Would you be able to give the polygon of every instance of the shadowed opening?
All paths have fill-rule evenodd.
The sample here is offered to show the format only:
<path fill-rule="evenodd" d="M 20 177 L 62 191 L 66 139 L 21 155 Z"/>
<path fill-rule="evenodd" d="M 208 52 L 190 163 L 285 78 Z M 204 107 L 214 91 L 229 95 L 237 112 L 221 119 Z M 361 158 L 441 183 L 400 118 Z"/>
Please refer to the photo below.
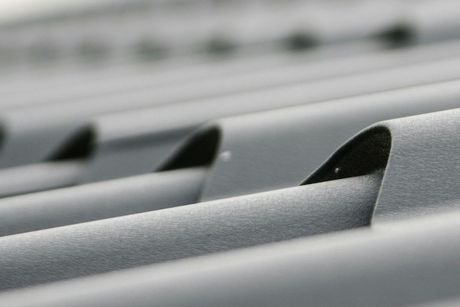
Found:
<path fill-rule="evenodd" d="M 89 127 L 81 130 L 73 136 L 58 149 L 48 160 L 52 161 L 75 160 L 80 159 L 84 159 L 88 158 L 92 154 L 95 144 L 95 135 L 93 130 Z"/>
<path fill-rule="evenodd" d="M 386 42 L 392 47 L 403 47 L 408 45 L 412 43 L 414 39 L 414 31 L 409 25 L 403 24 L 398 24 L 383 32 L 376 36 Z"/>
<path fill-rule="evenodd" d="M 329 160 L 302 183 L 302 185 L 358 176 L 365 175 L 385 168 L 387 164 L 391 148 L 391 133 L 386 127 L 378 126 L 360 134 L 335 152 Z"/>
<path fill-rule="evenodd" d="M 206 166 L 212 164 L 216 156 L 220 141 L 220 132 L 218 128 L 212 127 L 199 132 L 185 143 L 179 151 L 168 161 L 160 168 L 160 171 L 172 170 L 176 169 L 201 166 Z"/>
<path fill-rule="evenodd" d="M 292 33 L 284 39 L 284 44 L 286 48 L 287 49 L 291 51 L 301 51 L 312 48 L 318 45 L 316 40 L 311 34 L 300 31 L 299 31 Z"/>

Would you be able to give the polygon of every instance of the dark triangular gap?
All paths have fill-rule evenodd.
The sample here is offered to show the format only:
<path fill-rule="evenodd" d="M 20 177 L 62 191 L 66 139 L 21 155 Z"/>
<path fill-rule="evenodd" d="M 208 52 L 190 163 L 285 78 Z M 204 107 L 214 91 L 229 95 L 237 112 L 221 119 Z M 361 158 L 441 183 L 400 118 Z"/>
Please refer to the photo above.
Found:
<path fill-rule="evenodd" d="M 302 183 L 302 185 L 358 176 L 369 174 L 385 168 L 387 164 L 391 148 L 391 133 L 386 127 L 378 126 L 364 132 L 360 134 L 351 140 L 335 152 L 329 160 Z"/>
<path fill-rule="evenodd" d="M 47 160 L 50 161 L 54 161 L 75 160 L 84 159 L 88 158 L 92 154 L 95 144 L 95 135 L 94 130 L 88 127 L 80 130 L 71 137 Z"/>
<path fill-rule="evenodd" d="M 185 143 L 178 152 L 161 167 L 160 167 L 159 171 L 164 171 L 185 168 L 191 167 L 206 166 L 211 165 L 216 156 L 220 141 L 220 130 L 216 127 L 212 127 L 198 132 Z"/>

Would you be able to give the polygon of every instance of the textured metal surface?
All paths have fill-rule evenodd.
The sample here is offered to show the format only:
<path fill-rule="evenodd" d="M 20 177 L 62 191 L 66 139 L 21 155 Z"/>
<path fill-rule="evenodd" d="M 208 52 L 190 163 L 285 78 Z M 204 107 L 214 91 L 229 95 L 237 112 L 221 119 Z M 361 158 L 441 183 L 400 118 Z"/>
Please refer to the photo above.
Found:
<path fill-rule="evenodd" d="M 458 213 L 436 216 L 391 225 L 373 230 L 363 229 L 267 245 L 260 247 L 155 266 L 150 266 L 45 286 L 34 289 L 14 292 L 1 298 L 0 302 L 12 306 L 99 306 L 103 304 L 122 306 L 133 304 L 137 306 L 151 306 L 152 302 L 166 306 L 213 306 L 217 303 L 221 306 L 304 306 L 405 306 L 412 305 L 443 306 L 441 302 L 453 299 L 458 295 L 459 251 L 458 232 L 460 228 Z"/>
<path fill-rule="evenodd" d="M 3 125 L 3 146 L 0 155 L 0 163 L 3 167 L 40 161 L 51 157 L 70 139 L 82 129 L 96 116 L 108 113 L 125 111 L 163 105 L 148 112 L 142 111 L 126 116 L 135 116 L 134 124 L 123 125 L 130 119 L 118 119 L 118 123 L 126 132 L 136 130 L 136 123 L 148 117 L 151 125 L 159 125 L 162 121 L 171 124 L 178 120 L 182 121 L 184 125 L 198 125 L 208 120 L 218 117 L 285 107 L 344 97 L 449 80 L 459 77 L 457 70 L 458 58 L 435 62 L 388 69 L 319 81 L 306 84 L 302 83 L 271 88 L 266 90 L 232 95 L 212 99 L 194 100 L 184 88 L 159 93 L 153 89 L 150 93 L 128 93 L 117 97 L 113 100 L 90 99 L 62 104 L 54 103 L 4 111 L 1 117 Z M 189 98 L 187 102 L 166 105 L 170 102 Z M 144 129 L 149 129 L 149 125 L 143 124 Z M 29 150 L 32 144 L 35 150 Z M 119 114 L 123 117 L 127 114 Z M 152 121 L 152 115 L 156 120 Z"/>
<path fill-rule="evenodd" d="M 366 176 L 339 181 L 269 192 L 243 197 L 191 205 L 116 218 L 55 228 L 0 238 L 0 249 L 2 253 L 0 260 L 0 284 L 2 290 L 109 271 L 141 265 L 160 262 L 288 239 L 309 235 L 358 227 L 368 224 L 377 192 L 379 177 Z"/>
<path fill-rule="evenodd" d="M 0 236 L 2 236 L 72 224 L 147 211 L 172 207 L 197 202 L 203 179 L 206 173 L 205 169 L 195 168 L 146 175 L 104 182 L 100 184 L 84 185 L 69 189 L 61 189 L 51 192 L 37 193 L 0 200 Z"/>
<path fill-rule="evenodd" d="M 9 8 L 25 5 L 29 0 L 0 3 L 0 306 L 331 306 L 455 306 L 460 296 L 459 246 L 460 160 L 460 56 L 460 4 L 454 0 L 373 1 L 235 0 L 230 1 L 188 0 L 106 0 L 85 5 L 81 0 L 76 11 L 59 9 L 65 2 L 46 11 L 44 3 L 19 10 L 13 20 L 4 20 Z"/>

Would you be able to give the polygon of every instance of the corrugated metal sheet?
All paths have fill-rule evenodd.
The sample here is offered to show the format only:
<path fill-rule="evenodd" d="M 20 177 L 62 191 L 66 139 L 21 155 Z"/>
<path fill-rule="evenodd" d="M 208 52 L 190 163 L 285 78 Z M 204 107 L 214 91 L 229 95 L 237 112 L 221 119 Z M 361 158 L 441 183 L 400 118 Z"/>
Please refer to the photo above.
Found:
<path fill-rule="evenodd" d="M 460 5 L 455 1 L 414 0 L 410 1 L 228 1 L 220 2 L 195 0 L 193 6 L 182 1 L 105 2 L 71 11 L 58 9 L 39 15 L 31 12 L 2 23 L 0 32 L 0 134 L 0 306 L 429 306 L 456 305 L 460 296 L 459 248 L 460 158 Z M 132 56 L 141 49 L 144 59 Z"/>

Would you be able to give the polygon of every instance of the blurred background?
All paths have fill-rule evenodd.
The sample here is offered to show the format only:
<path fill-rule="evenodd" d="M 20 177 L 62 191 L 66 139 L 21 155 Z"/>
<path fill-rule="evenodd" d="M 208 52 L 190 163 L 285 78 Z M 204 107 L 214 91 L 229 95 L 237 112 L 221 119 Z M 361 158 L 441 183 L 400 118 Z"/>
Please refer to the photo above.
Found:
<path fill-rule="evenodd" d="M 452 39 L 460 36 L 460 8 L 457 1 L 431 0 L 391 1 L 367 1 L 363 0 L 333 1 L 293 0 L 84 0 L 72 1 L 46 0 L 25 0 L 11 1 L 0 1 L 0 60 L 1 74 L 27 72 L 46 69 L 48 73 L 56 70 L 98 68 L 104 68 L 128 64 L 141 65 L 163 61 L 186 61 L 202 59 L 221 61 L 231 57 L 252 56 L 283 52 L 304 52 L 332 45 L 368 44 L 359 48 L 389 48 Z"/>

